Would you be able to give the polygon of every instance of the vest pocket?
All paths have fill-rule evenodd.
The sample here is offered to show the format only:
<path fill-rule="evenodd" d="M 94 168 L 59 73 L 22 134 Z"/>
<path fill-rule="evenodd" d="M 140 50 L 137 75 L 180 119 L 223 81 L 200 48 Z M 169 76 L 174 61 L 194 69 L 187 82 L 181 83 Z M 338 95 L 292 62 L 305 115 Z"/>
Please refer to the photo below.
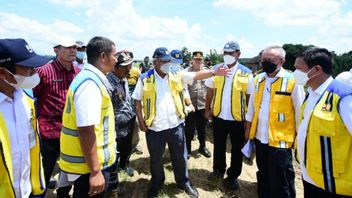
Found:
<path fill-rule="evenodd" d="M 244 77 L 238 77 L 237 80 L 238 84 L 237 82 L 237 90 L 242 91 L 246 91 L 248 83 L 248 78 Z"/>
<path fill-rule="evenodd" d="M 322 169 L 322 163 L 320 158 L 316 157 L 313 157 L 309 159 L 313 162 L 311 162 L 308 164 L 307 165 L 307 166 L 308 173 L 310 168 L 309 167 L 310 165 L 314 167 L 311 167 L 315 172 L 321 175 L 323 174 Z"/>
<path fill-rule="evenodd" d="M 336 178 L 340 177 L 345 171 L 345 162 L 340 160 L 334 160 L 333 163 L 333 176 Z"/>
<path fill-rule="evenodd" d="M 332 137 L 336 135 L 336 126 L 335 115 L 331 113 L 319 112 L 313 112 L 311 123 L 311 126 L 314 126 L 313 132 L 317 134 L 317 135 L 322 136 Z"/>
<path fill-rule="evenodd" d="M 276 113 L 277 117 L 273 123 L 273 125 L 271 126 L 275 131 L 274 135 L 273 133 L 274 139 L 273 137 L 274 141 L 284 141 L 290 143 L 294 142 L 295 134 L 294 130 L 295 131 L 293 122 L 291 121 L 295 118 L 293 116 L 288 113 Z"/>
<path fill-rule="evenodd" d="M 173 76 L 175 75 L 169 77 L 170 89 L 173 90 L 177 90 L 175 91 L 179 92 L 183 91 L 183 87 L 182 80 L 180 76 Z"/>

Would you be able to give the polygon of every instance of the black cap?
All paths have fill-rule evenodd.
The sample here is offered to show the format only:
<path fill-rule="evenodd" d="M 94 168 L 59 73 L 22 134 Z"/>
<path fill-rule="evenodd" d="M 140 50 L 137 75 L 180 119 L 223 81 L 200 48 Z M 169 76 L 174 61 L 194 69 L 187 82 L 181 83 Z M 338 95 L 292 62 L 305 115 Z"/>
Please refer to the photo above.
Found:
<path fill-rule="evenodd" d="M 21 66 L 26 67 L 38 67 L 43 65 L 49 62 L 50 58 L 43 56 L 37 55 L 24 39 L 0 39 L 0 64 L 3 63 L 12 63 L 12 64 Z"/>

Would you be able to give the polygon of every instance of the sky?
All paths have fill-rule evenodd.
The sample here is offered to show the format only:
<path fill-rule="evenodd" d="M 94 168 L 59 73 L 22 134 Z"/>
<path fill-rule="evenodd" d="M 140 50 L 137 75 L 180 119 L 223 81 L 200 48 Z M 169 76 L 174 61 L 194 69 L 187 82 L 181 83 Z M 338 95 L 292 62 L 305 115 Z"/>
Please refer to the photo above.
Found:
<path fill-rule="evenodd" d="M 191 51 L 202 50 L 206 55 L 210 49 L 214 49 L 221 53 L 223 46 L 230 41 L 237 41 L 241 48 L 241 57 L 249 58 L 255 56 L 263 49 L 271 45 L 282 45 L 287 43 L 319 46 L 324 47 L 339 54 L 352 50 L 352 0 L 346 0 L 208 0 L 55 0 L 1 0 L 0 13 L 0 38 L 24 38 L 38 54 L 54 55 L 53 47 L 58 40 L 66 38 L 88 42 L 93 36 L 103 36 L 113 40 L 119 50 L 127 50 L 132 51 L 137 59 L 142 59 L 146 56 L 151 56 L 156 47 L 166 47 L 170 50 L 186 47 Z"/>

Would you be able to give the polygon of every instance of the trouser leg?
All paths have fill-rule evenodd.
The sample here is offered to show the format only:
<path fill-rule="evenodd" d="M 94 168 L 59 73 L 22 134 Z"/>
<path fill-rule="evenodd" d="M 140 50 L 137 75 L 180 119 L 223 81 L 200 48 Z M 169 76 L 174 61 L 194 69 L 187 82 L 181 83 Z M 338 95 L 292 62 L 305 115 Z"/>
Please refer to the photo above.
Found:
<path fill-rule="evenodd" d="M 150 156 L 150 169 L 152 178 L 151 179 L 151 187 L 157 189 L 159 189 L 163 184 L 165 179 L 165 175 L 163 167 L 163 155 L 165 148 L 166 144 L 165 131 L 157 132 L 150 130 L 149 129 L 147 133 L 146 131 L 146 137 L 147 145 Z"/>
<path fill-rule="evenodd" d="M 195 118 L 196 116 L 194 112 L 190 112 L 187 116 L 186 118 L 185 125 L 185 130 L 186 142 L 188 154 L 192 153 L 191 152 L 191 144 L 194 136 L 195 126 L 195 122 L 196 122 Z"/>
<path fill-rule="evenodd" d="M 226 121 L 228 122 L 227 129 L 225 129 L 229 131 L 229 133 L 231 144 L 231 164 L 227 172 L 228 176 L 231 178 L 238 179 L 236 178 L 240 176 L 242 170 L 242 166 L 243 156 L 241 149 L 243 148 L 244 144 L 244 122 L 230 121 Z"/>
<path fill-rule="evenodd" d="M 173 168 L 174 174 L 175 179 L 177 184 L 185 184 L 189 182 L 188 172 L 187 165 L 187 151 L 185 143 L 184 127 L 181 123 L 178 127 L 168 130 L 166 136 L 167 141 L 170 153 L 170 156 Z"/>
<path fill-rule="evenodd" d="M 213 167 L 213 171 L 217 170 L 221 172 L 221 173 L 225 173 L 226 163 L 226 147 L 227 133 L 225 125 L 226 125 L 226 122 L 222 119 L 215 117 L 214 116 L 213 123 L 213 127 L 214 127 L 213 131 L 214 143 L 214 148 Z"/>

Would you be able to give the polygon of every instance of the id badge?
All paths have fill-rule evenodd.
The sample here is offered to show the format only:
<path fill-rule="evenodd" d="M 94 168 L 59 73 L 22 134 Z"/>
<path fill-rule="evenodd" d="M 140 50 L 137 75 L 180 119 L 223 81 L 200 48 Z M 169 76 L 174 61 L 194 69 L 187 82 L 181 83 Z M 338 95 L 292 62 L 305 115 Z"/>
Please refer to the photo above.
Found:
<path fill-rule="evenodd" d="M 36 144 L 36 135 L 34 130 L 32 128 L 31 131 L 29 133 L 29 138 L 30 148 L 33 148 Z"/>
<path fill-rule="evenodd" d="M 30 118 L 29 121 L 29 135 L 28 133 L 29 138 L 29 142 L 30 148 L 33 148 L 36 144 L 36 133 L 31 123 L 32 123 L 32 118 Z"/>

